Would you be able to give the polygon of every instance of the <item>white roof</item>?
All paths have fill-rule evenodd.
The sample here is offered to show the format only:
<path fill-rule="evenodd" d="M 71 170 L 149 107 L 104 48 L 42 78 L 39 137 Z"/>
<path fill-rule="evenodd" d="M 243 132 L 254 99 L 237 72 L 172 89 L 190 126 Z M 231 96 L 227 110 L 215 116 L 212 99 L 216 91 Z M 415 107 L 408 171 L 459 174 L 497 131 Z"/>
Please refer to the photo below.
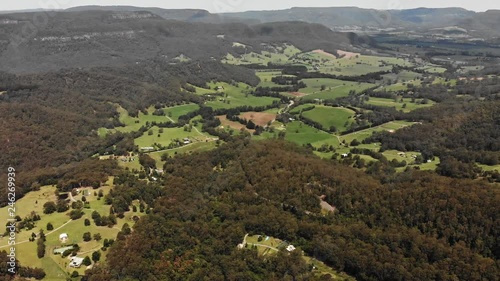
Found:
<path fill-rule="evenodd" d="M 66 238 L 68 238 L 68 234 L 67 233 L 63 233 L 59 235 L 60 240 L 61 239 Z"/>
<path fill-rule="evenodd" d="M 71 260 L 70 266 L 75 267 L 80 267 L 83 262 L 84 258 L 76 257 L 72 257 Z"/>

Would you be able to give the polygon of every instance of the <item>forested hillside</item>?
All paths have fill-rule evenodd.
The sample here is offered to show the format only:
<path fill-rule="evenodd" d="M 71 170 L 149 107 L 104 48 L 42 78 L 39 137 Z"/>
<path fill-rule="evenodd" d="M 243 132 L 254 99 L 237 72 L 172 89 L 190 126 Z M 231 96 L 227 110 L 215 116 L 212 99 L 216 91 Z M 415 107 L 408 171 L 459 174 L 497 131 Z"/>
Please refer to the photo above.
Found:
<path fill-rule="evenodd" d="M 169 159 L 165 165 L 162 194 L 156 201 L 151 215 L 139 221 L 132 233 L 121 237 L 110 250 L 107 265 L 89 272 L 90 280 L 282 280 L 330 280 L 328 276 L 313 276 L 301 260 L 294 254 L 281 254 L 276 258 L 262 258 L 252 249 L 238 250 L 236 246 L 240 243 L 245 233 L 270 235 L 293 243 L 307 254 L 325 262 L 337 270 L 344 271 L 360 280 L 498 280 L 500 273 L 497 260 L 500 256 L 499 241 L 500 235 L 498 209 L 500 198 L 498 191 L 481 182 L 444 178 L 429 172 L 407 171 L 397 176 L 390 182 L 382 184 L 360 171 L 314 157 L 304 149 L 279 141 L 251 142 L 240 140 L 208 153 Z M 117 183 L 114 201 L 118 202 L 149 197 L 147 189 L 137 189 L 138 183 L 134 178 L 122 175 Z M 320 195 L 336 209 L 335 213 L 323 214 L 320 207 Z"/>
<path fill-rule="evenodd" d="M 297 22 L 289 23 L 273 23 L 257 25 L 246 25 L 242 23 L 209 24 L 201 23 L 191 23 L 164 19 L 148 12 L 138 12 L 129 16 L 122 17 L 120 12 L 104 11 L 88 11 L 86 12 L 57 12 L 43 25 L 34 26 L 33 22 L 38 16 L 32 13 L 0 15 L 0 21 L 13 22 L 9 24 L 4 24 L 0 30 L 0 71 L 25 72 L 29 73 L 67 68 L 102 66 L 121 66 L 127 64 L 143 63 L 147 60 L 155 58 L 174 63 L 177 56 L 184 55 L 191 59 L 208 59 L 212 57 L 219 60 L 229 54 L 245 53 L 245 49 L 233 47 L 235 42 L 243 44 L 251 51 L 262 51 L 261 43 L 271 43 L 288 42 L 302 49 L 322 48 L 333 52 L 337 48 L 352 49 L 351 41 L 358 37 L 353 34 L 336 33 L 321 25 Z M 27 29 L 34 32 L 22 32 Z M 41 13 L 40 17 L 47 16 Z"/>
<path fill-rule="evenodd" d="M 147 65 L 136 65 L 124 68 L 96 68 L 89 70 L 65 70 L 40 74 L 24 75 L 15 75 L 3 73 L 0 82 L 0 123 L 0 158 L 1 168 L 6 169 L 7 165 L 14 166 L 20 172 L 31 172 L 23 175 L 18 185 L 19 196 L 30 189 L 32 183 L 41 181 L 45 177 L 57 174 L 50 168 L 85 159 L 106 148 L 112 153 L 116 148 L 130 152 L 134 147 L 132 136 L 119 133 L 103 138 L 98 137 L 97 130 L 102 127 L 111 128 L 122 125 L 118 119 L 117 104 L 126 109 L 131 115 L 135 115 L 153 105 L 168 106 L 201 101 L 198 96 L 181 90 L 181 86 L 187 83 L 203 86 L 208 81 L 214 80 L 227 81 L 244 81 L 251 85 L 259 82 L 253 71 L 235 66 L 226 65 L 216 62 L 199 62 L 173 66 L 163 62 L 150 61 Z"/>

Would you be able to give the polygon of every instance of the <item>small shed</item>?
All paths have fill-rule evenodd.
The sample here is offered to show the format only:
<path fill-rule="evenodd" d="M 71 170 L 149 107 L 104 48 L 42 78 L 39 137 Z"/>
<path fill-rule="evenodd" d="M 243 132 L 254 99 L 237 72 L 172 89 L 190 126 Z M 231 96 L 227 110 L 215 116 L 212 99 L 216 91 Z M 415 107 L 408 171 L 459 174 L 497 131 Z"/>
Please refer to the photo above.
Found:
<path fill-rule="evenodd" d="M 64 242 L 68 240 L 68 238 L 69 238 L 67 233 L 63 233 L 59 235 L 59 239 Z"/>
<path fill-rule="evenodd" d="M 288 245 L 290 246 L 287 246 L 286 250 L 290 252 L 294 251 L 296 248 L 292 245 Z"/>
<path fill-rule="evenodd" d="M 67 246 L 69 247 L 65 247 L 54 249 L 53 253 L 57 255 L 62 255 L 65 251 L 69 250 L 73 250 L 73 246 Z"/>

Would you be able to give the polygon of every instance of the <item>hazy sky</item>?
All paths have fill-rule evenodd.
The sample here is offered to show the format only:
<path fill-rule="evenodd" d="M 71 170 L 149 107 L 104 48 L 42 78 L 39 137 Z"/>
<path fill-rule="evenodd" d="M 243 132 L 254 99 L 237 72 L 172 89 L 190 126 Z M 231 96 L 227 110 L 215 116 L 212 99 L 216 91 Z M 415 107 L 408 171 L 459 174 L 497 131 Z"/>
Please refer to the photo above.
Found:
<path fill-rule="evenodd" d="M 155 0 L 17 0 L 13 1 L 7 0 L 2 0 L 0 3 L 0 10 L 11 10 L 40 8 L 59 9 L 84 5 L 131 5 L 144 7 L 181 8 L 196 8 L 205 9 L 215 13 L 218 12 L 234 12 L 250 10 L 264 10 L 283 9 L 293 7 L 322 7 L 345 6 L 355 6 L 367 8 L 388 9 L 403 9 L 419 7 L 462 7 L 470 10 L 483 11 L 490 9 L 500 9 L 500 1 L 494 0 L 478 0 L 474 1 L 468 0 L 338 0 L 334 1 L 330 0 L 225 0 L 169 0 L 165 1 Z"/>

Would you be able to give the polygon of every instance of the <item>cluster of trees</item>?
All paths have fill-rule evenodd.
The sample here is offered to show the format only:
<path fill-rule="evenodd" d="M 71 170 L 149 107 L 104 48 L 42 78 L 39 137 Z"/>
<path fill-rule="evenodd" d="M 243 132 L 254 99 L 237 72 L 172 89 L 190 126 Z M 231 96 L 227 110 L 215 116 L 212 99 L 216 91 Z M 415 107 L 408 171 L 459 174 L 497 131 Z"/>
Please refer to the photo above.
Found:
<path fill-rule="evenodd" d="M 407 120 L 423 123 L 396 131 L 394 134 L 383 132 L 376 133 L 365 141 L 365 143 L 382 142 L 381 150 L 394 149 L 401 151 L 420 151 L 426 160 L 438 156 L 444 160 L 439 171 L 444 175 L 459 177 L 475 177 L 476 173 L 472 164 L 476 162 L 488 165 L 497 165 L 500 161 L 500 148 L 499 144 L 500 134 L 500 101 L 493 100 L 488 102 L 472 101 L 465 103 L 459 101 L 442 103 L 430 108 L 417 110 L 406 115 Z M 464 165 L 456 166 L 456 161 L 460 162 Z"/>
<path fill-rule="evenodd" d="M 121 190 L 113 195 L 146 199 L 153 208 L 150 214 L 139 220 L 131 233 L 114 243 L 108 253 L 107 265 L 98 267 L 88 273 L 87 280 L 120 280 L 124 279 L 161 280 L 320 280 L 328 280 L 326 276 L 315 276 L 295 254 L 284 253 L 264 259 L 258 255 L 256 249 L 236 249 L 245 233 L 264 233 L 290 242 L 309 255 L 322 261 L 361 280 L 480 280 L 498 280 L 500 269 L 498 265 L 500 228 L 497 207 L 500 203 L 498 191 L 482 181 L 456 180 L 410 169 L 394 176 L 383 184 L 373 177 L 353 168 L 316 158 L 309 150 L 281 141 L 252 142 L 241 138 L 210 152 L 167 159 L 165 166 L 164 188 L 156 187 L 158 193 L 150 199 L 151 189 L 141 188 L 151 184 L 137 182 L 134 176 L 125 174 L 116 178 Z M 335 214 L 322 215 L 319 196 L 336 208 Z"/>

